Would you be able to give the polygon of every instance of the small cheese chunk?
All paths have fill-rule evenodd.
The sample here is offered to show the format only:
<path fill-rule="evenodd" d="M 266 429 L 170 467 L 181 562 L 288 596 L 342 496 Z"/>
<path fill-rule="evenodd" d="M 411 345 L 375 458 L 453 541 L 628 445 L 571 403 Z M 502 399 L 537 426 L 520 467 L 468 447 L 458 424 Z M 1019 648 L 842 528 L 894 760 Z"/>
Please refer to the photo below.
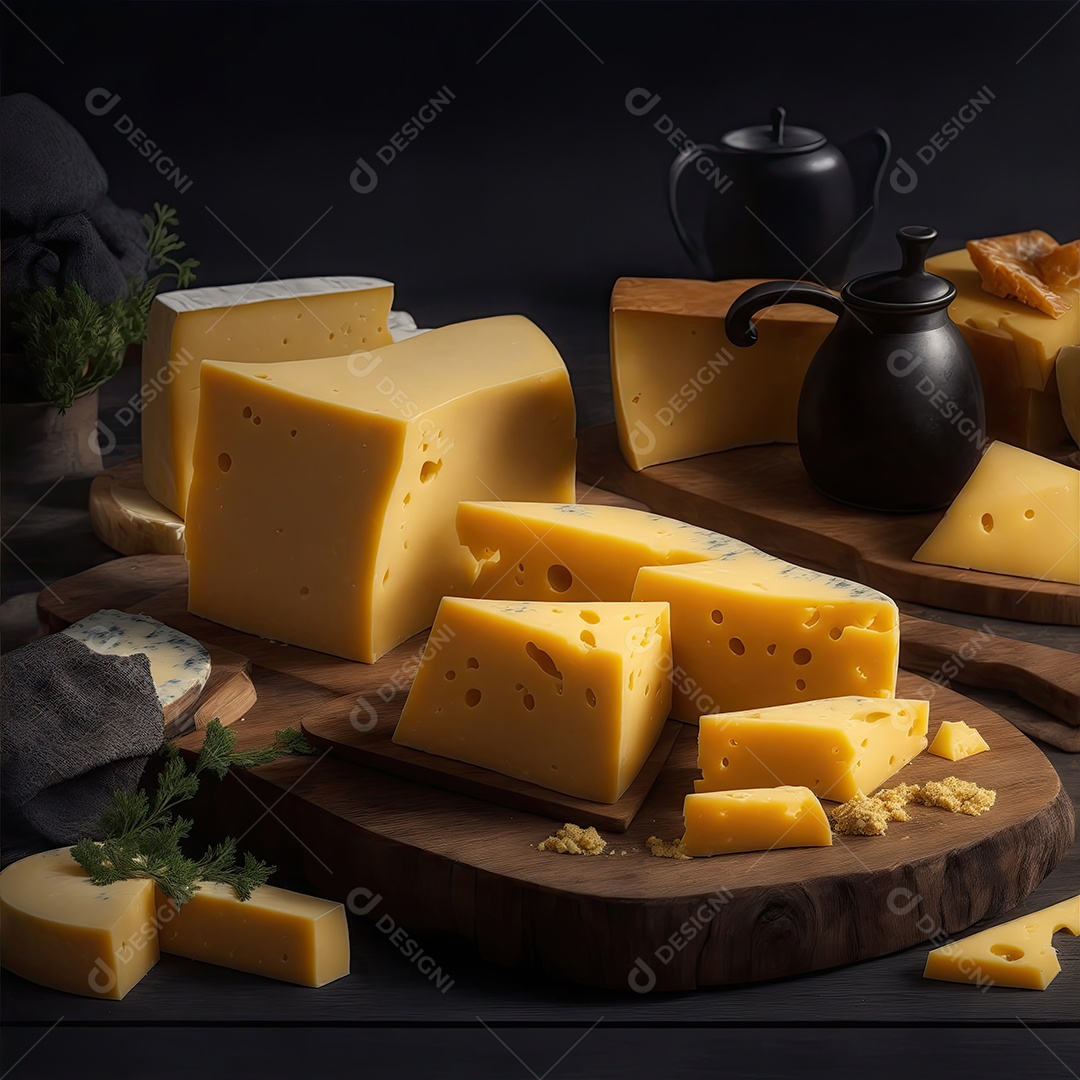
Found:
<path fill-rule="evenodd" d="M 1063 347 L 1058 355 L 1055 367 L 1056 381 L 1060 397 L 1062 416 L 1070 435 L 1075 443 L 1080 444 L 1080 344 Z"/>
<path fill-rule="evenodd" d="M 836 322 L 834 314 L 803 304 L 780 304 L 755 315 L 759 339 L 752 356 L 730 344 L 723 323 L 731 303 L 746 289 L 761 282 L 753 280 L 711 281 L 623 278 L 616 283 L 611 300 L 611 368 L 619 442 L 625 460 L 634 469 L 750 444 L 796 441 L 797 406 L 804 375 L 817 350 Z"/>
<path fill-rule="evenodd" d="M 88 505 L 91 526 L 95 536 L 114 550 L 124 555 L 159 554 L 185 554 L 184 521 L 151 497 L 144 486 L 142 462 L 136 459 L 108 469 L 95 477 L 91 483 Z"/>
<path fill-rule="evenodd" d="M 159 959 L 154 886 L 150 880 L 125 880 L 106 886 L 94 886 L 66 847 L 29 856 L 8 866 L 0 875 L 0 960 L 5 968 L 37 984 L 75 994 L 121 1000 Z"/>
<path fill-rule="evenodd" d="M 344 355 L 389 344 L 392 338 L 387 324 L 394 287 L 387 280 L 359 277 L 323 277 L 191 289 L 158 294 L 151 306 L 142 361 L 142 451 L 145 485 L 152 498 L 184 518 L 192 474 L 192 457 L 200 400 L 200 366 L 204 358 L 243 362 L 291 361 L 314 357 Z"/>
<path fill-rule="evenodd" d="M 924 970 L 924 978 L 973 984 L 978 986 L 993 985 L 1040 990 L 1046 989 L 1062 968 L 1052 942 L 1053 933 L 1066 928 L 1074 935 L 1080 935 L 1080 895 L 937 948 L 929 953 Z"/>
<path fill-rule="evenodd" d="M 505 316 L 444 327 L 364 355 L 270 364 L 205 362 L 202 371 L 202 401 L 187 529 L 190 611 L 242 631 L 368 663 L 430 625 L 442 596 L 467 592 L 476 574 L 476 562 L 454 535 L 454 520 L 460 500 L 481 497 L 570 500 L 575 493 L 575 411 L 567 370 L 550 340 L 526 318 Z"/>
<path fill-rule="evenodd" d="M 841 802 L 878 787 L 925 748 L 930 703 L 918 700 L 842 697 L 740 712 L 703 716 L 700 721 L 698 763 L 704 777 L 694 783 L 697 792 L 778 784 L 805 785 L 819 797 Z"/>
<path fill-rule="evenodd" d="M 991 445 L 937 527 L 914 555 L 916 561 L 1080 585 L 1080 470 L 997 441 Z"/>
<path fill-rule="evenodd" d="M 685 833 L 682 844 L 685 854 L 693 857 L 785 848 L 832 845 L 832 832 L 822 806 L 811 790 L 800 786 L 781 786 L 688 794 L 684 800 Z"/>
<path fill-rule="evenodd" d="M 939 727 L 938 731 L 928 749 L 929 753 L 952 761 L 956 761 L 990 749 L 988 744 L 979 732 L 962 721 L 944 721 Z"/>
<path fill-rule="evenodd" d="M 174 903 L 159 893 L 158 899 L 160 951 L 309 987 L 319 987 L 349 974 L 350 950 L 347 921 L 342 904 L 271 886 L 255 888 L 249 901 L 239 901 L 230 885 L 204 882 L 191 900 L 177 909 Z"/>
<path fill-rule="evenodd" d="M 654 603 L 543 604 L 446 597 L 443 602 L 394 735 L 395 743 L 477 765 L 566 794 L 605 803 L 616 802 L 633 781 L 656 743 L 670 708 L 670 642 L 667 604 Z"/>

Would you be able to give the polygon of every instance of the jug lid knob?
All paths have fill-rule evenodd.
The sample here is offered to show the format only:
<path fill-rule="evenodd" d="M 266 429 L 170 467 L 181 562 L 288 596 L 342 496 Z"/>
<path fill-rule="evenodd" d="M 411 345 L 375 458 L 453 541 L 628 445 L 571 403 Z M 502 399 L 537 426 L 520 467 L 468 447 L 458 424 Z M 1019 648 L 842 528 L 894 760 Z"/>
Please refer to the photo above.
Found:
<path fill-rule="evenodd" d="M 786 122 L 786 110 L 778 105 L 770 111 L 770 124 L 736 129 L 725 134 L 719 144 L 726 149 L 747 153 L 767 154 L 798 153 L 815 150 L 826 145 L 827 141 L 824 135 L 813 129 L 797 126 L 789 126 Z"/>
<path fill-rule="evenodd" d="M 937 230 L 928 226 L 910 225 L 899 228 L 896 235 L 901 249 L 901 266 L 896 270 L 874 273 L 854 279 L 844 287 L 843 294 L 845 298 L 879 307 L 932 309 L 946 306 L 955 296 L 956 289 L 950 282 L 925 270 L 924 261 L 931 246 L 938 236 Z"/>

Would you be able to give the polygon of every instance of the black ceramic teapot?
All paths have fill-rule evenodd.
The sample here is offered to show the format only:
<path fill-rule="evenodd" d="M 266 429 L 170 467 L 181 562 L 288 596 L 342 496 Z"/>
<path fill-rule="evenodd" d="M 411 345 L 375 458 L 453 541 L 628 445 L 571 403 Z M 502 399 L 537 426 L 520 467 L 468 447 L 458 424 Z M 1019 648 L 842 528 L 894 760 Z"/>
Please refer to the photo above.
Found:
<path fill-rule="evenodd" d="M 699 144 L 680 153 L 669 173 L 669 208 L 674 228 L 686 251 L 707 276 L 717 279 L 745 277 L 770 278 L 801 277 L 808 271 L 832 286 L 843 280 L 851 253 L 869 232 L 890 147 L 889 135 L 875 127 L 837 148 L 816 130 L 786 124 L 785 109 L 775 108 L 771 124 L 738 129 L 723 135 L 718 145 Z M 680 217 L 676 198 L 680 176 L 692 162 L 705 181 L 712 181 L 705 215 L 703 245 L 691 238 Z"/>
<path fill-rule="evenodd" d="M 900 269 L 858 277 L 845 285 L 839 297 L 818 286 L 792 281 L 767 282 L 747 290 L 730 306 L 725 325 L 729 340 L 737 346 L 752 346 L 758 335 L 750 317 L 758 310 L 779 303 L 809 303 L 834 312 L 840 317 L 812 361 L 803 382 L 798 409 L 798 438 L 801 457 L 811 479 L 822 492 L 839 501 L 864 508 L 901 512 L 926 511 L 948 506 L 975 467 L 986 439 L 983 394 L 978 371 L 961 333 L 949 319 L 947 308 L 957 292 L 951 283 L 923 269 L 924 258 L 937 233 L 932 227 L 908 226 L 897 231 L 903 257 Z"/>

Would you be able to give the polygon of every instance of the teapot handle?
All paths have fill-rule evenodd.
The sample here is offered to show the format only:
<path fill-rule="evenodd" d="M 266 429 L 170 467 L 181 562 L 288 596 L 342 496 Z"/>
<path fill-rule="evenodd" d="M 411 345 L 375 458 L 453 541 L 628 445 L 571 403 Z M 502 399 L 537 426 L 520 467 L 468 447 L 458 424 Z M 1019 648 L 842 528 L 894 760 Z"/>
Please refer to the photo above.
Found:
<path fill-rule="evenodd" d="M 827 289 L 803 282 L 789 281 L 770 281 L 752 287 L 738 296 L 729 309 L 725 319 L 725 331 L 729 340 L 738 347 L 749 347 L 756 343 L 759 335 L 751 317 L 760 309 L 782 303 L 805 303 L 820 307 L 841 316 L 845 310 L 843 301 Z"/>
<path fill-rule="evenodd" d="M 857 208 L 858 217 L 853 229 L 852 249 L 862 244 L 871 232 L 878 206 L 880 189 L 891 152 L 891 140 L 887 133 L 879 127 L 869 129 L 840 145 L 839 149 L 847 160 L 852 173 L 857 193 L 869 196 Z"/>
<path fill-rule="evenodd" d="M 692 260 L 708 278 L 713 276 L 711 263 L 703 248 L 692 240 L 681 220 L 678 208 L 678 183 L 685 168 L 705 150 L 722 153 L 716 145 L 702 143 L 690 148 L 685 149 L 678 154 L 669 171 L 668 186 L 668 208 L 674 229 L 684 249 Z"/>

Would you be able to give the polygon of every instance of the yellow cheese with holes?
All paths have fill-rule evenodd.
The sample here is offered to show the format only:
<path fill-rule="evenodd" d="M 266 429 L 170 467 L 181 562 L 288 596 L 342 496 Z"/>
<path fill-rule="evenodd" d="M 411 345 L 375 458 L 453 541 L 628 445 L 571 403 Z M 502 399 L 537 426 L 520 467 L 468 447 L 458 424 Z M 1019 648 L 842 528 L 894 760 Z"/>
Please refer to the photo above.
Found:
<path fill-rule="evenodd" d="M 204 362 L 193 484 L 186 527 L 190 611 L 242 631 L 368 663 L 430 625 L 443 595 L 468 592 L 477 571 L 475 559 L 458 542 L 453 528 L 459 501 L 481 497 L 570 500 L 575 494 L 575 411 L 567 370 L 548 337 L 524 317 L 504 316 L 441 328 L 367 354 L 275 364 Z"/>
<path fill-rule="evenodd" d="M 1066 928 L 1074 935 L 1080 935 L 1080 895 L 1059 903 L 940 947 L 928 953 L 923 977 L 947 981 L 971 983 L 980 987 L 988 985 L 1044 990 L 1061 970 L 1057 953 L 1052 944 L 1053 933 Z"/>
<path fill-rule="evenodd" d="M 754 317 L 760 338 L 752 351 L 732 346 L 724 330 L 724 320 L 731 303 L 757 280 L 701 281 L 675 279 L 620 278 L 612 293 L 610 328 L 611 369 L 618 437 L 624 458 L 633 469 L 751 444 L 795 441 L 798 398 L 807 367 L 835 323 L 835 315 L 806 304 L 781 304 L 764 310 Z"/>
<path fill-rule="evenodd" d="M 342 904 L 271 886 L 257 887 L 248 901 L 238 900 L 231 886 L 204 882 L 191 900 L 177 909 L 172 901 L 158 893 L 160 951 L 309 987 L 319 987 L 349 974 L 350 950 L 347 920 Z"/>
<path fill-rule="evenodd" d="M 749 548 L 695 564 L 641 568 L 632 595 L 635 600 L 667 600 L 671 608 L 675 692 L 672 715 L 693 724 L 704 714 L 848 695 L 891 698 L 895 691 L 899 650 L 899 613 L 892 599 L 865 586 L 793 565 Z"/>
<path fill-rule="evenodd" d="M 206 358 L 239 362 L 293 361 L 313 357 L 346 355 L 392 343 L 388 322 L 393 293 L 391 282 L 361 277 L 323 277 L 183 290 L 160 294 L 152 302 L 142 360 L 142 455 L 145 487 L 153 499 L 184 518 L 192 476 L 192 458 L 200 400 L 200 365 Z"/>
<path fill-rule="evenodd" d="M 1073 441 L 1080 445 L 1080 344 L 1063 347 L 1059 353 L 1055 366 L 1055 374 L 1061 405 L 1062 417 Z"/>
<path fill-rule="evenodd" d="M 398 744 L 483 767 L 566 794 L 609 804 L 619 800 L 653 750 L 669 711 L 671 694 L 668 607 L 661 603 L 538 603 L 446 597 L 440 606 L 431 635 L 393 737 Z"/>
<path fill-rule="evenodd" d="M 796 847 L 832 846 L 832 831 L 820 802 L 809 788 L 802 786 L 771 787 L 691 793 L 684 798 L 685 833 L 682 843 L 684 853 L 692 857 Z"/>
<path fill-rule="evenodd" d="M 700 717 L 698 762 L 703 778 L 695 782 L 695 792 L 776 785 L 801 785 L 809 788 L 819 797 L 843 803 L 860 793 L 869 794 L 926 748 L 929 706 L 927 701 L 902 699 L 883 700 L 851 696 Z"/>
<path fill-rule="evenodd" d="M 914 555 L 916 561 L 1080 585 L 1080 470 L 997 441 L 991 445 L 937 527 Z"/>
<path fill-rule="evenodd" d="M 962 721 L 943 721 L 928 749 L 929 753 L 952 761 L 956 761 L 990 749 L 988 744 L 979 732 Z"/>

